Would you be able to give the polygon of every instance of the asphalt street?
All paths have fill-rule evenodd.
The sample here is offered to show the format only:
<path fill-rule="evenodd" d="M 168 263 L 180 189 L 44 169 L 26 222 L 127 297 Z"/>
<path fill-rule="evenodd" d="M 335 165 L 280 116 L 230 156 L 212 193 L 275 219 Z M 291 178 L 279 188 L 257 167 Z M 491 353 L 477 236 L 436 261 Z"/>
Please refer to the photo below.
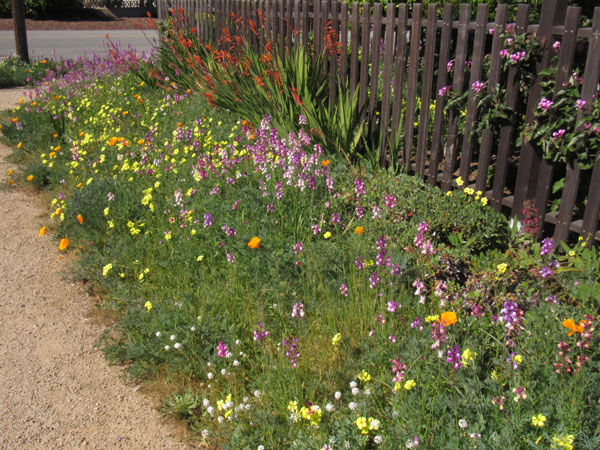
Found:
<path fill-rule="evenodd" d="M 158 40 L 158 33 L 153 30 L 144 31 L 140 30 L 92 30 L 88 31 L 80 30 L 32 31 L 27 32 L 28 45 L 30 58 L 40 59 L 53 57 L 74 58 L 81 56 L 90 56 L 94 53 L 103 54 L 107 52 L 107 34 L 111 41 L 125 48 L 129 46 L 139 52 L 149 52 Z M 15 53 L 15 44 L 14 31 L 0 31 L 0 57 L 8 56 Z"/>

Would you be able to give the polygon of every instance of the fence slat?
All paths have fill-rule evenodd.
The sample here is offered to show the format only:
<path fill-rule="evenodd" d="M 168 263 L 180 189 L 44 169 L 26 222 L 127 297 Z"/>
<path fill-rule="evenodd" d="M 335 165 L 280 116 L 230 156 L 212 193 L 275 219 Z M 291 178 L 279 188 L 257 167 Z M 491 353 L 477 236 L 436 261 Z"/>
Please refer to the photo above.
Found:
<path fill-rule="evenodd" d="M 586 61 L 581 94 L 581 99 L 587 102 L 583 109 L 578 113 L 578 120 L 582 117 L 584 111 L 589 114 L 594 94 L 596 94 L 597 85 L 600 78 L 600 64 L 594 62 L 600 53 L 600 8 L 595 8 L 592 29 L 592 35 L 589 44 Z M 572 159 L 568 162 L 565 180 L 565 187 L 561 199 L 559 212 L 557 220 L 557 224 L 553 238 L 555 242 L 566 240 L 571 223 L 576 199 L 579 188 L 581 170 L 578 165 L 578 161 Z M 585 214 L 589 214 L 594 209 L 594 204 L 589 201 L 593 191 L 598 191 L 598 185 L 590 184 L 590 192 L 588 196 L 588 202 L 585 210 Z M 586 229 L 584 219 L 583 234 L 592 233 L 596 231 L 597 225 L 591 229 Z M 600 203 L 596 202 L 596 210 L 598 211 Z M 596 215 L 596 225 L 597 223 L 597 213 Z"/>
<path fill-rule="evenodd" d="M 456 57 L 454 61 L 453 70 L 454 74 L 453 79 L 453 90 L 457 92 L 457 95 L 461 95 L 463 91 L 463 85 L 465 72 L 466 52 L 468 44 L 468 22 L 470 14 L 470 4 L 460 4 L 459 25 L 456 52 Z M 442 189 L 446 192 L 450 187 L 457 156 L 458 124 L 461 113 L 454 108 L 449 111 L 447 139 L 445 147 L 445 156 Z"/>
<path fill-rule="evenodd" d="M 340 20 L 340 67 L 339 72 L 340 78 L 342 85 L 342 89 L 348 89 L 347 74 L 348 50 L 348 3 L 344 1 L 341 3 Z"/>
<path fill-rule="evenodd" d="M 368 115 L 368 119 L 370 123 L 370 129 L 372 133 L 375 129 L 377 119 L 376 112 L 379 81 L 380 41 L 381 39 L 382 11 L 382 5 L 376 2 L 373 6 L 371 48 L 371 59 L 370 78 L 369 82 L 370 86 L 370 93 Z"/>
<path fill-rule="evenodd" d="M 422 177 L 424 174 L 424 170 L 427 154 L 426 156 L 429 134 L 430 110 L 434 71 L 434 56 L 436 44 L 436 25 L 437 19 L 436 4 L 431 4 L 428 6 L 427 19 L 427 30 L 425 40 L 425 44 L 421 98 L 421 106 L 419 118 L 419 126 L 417 140 L 416 172 Z"/>
<path fill-rule="evenodd" d="M 302 43 L 307 49 L 309 46 L 309 5 L 308 0 L 302 0 L 302 32 L 301 30 L 302 37 Z"/>
<path fill-rule="evenodd" d="M 382 96 L 380 118 L 379 155 L 379 162 L 380 166 L 385 167 L 387 163 L 387 142 L 390 111 L 391 87 L 391 79 L 393 62 L 394 42 L 395 6 L 392 2 L 387 5 L 386 15 L 384 23 L 385 28 L 384 43 L 384 62 L 383 75 Z"/>
<path fill-rule="evenodd" d="M 300 4 L 300 0 L 294 0 L 294 10 L 293 15 L 294 13 L 293 26 L 293 34 L 294 48 L 297 49 L 301 46 L 300 40 L 301 26 Z"/>
<path fill-rule="evenodd" d="M 448 84 L 448 73 L 446 69 L 450 56 L 450 51 L 452 28 L 453 4 L 445 4 L 444 9 L 442 23 L 442 29 L 438 62 L 438 71 L 436 87 L 437 88 L 435 114 L 434 118 L 430 160 L 428 176 L 428 182 L 434 186 L 437 184 L 438 174 L 438 167 L 440 159 L 442 147 L 442 138 L 444 126 L 444 113 L 446 96 L 441 92 Z"/>
<path fill-rule="evenodd" d="M 488 4 L 479 4 L 477 9 L 476 26 L 474 37 L 472 58 L 471 59 L 471 68 L 468 88 L 467 113 L 464 126 L 460 156 L 461 160 L 459 174 L 468 184 L 473 148 L 473 139 L 470 135 L 473 129 L 477 114 L 477 101 L 473 84 L 481 81 L 481 77 L 483 65 L 483 57 L 487 32 Z"/>
<path fill-rule="evenodd" d="M 350 93 L 351 99 L 354 94 L 357 84 L 358 65 L 359 29 L 359 7 L 358 2 L 353 2 L 352 6 L 351 25 L 351 45 L 350 68 Z"/>
<path fill-rule="evenodd" d="M 320 35 L 321 28 L 321 19 L 322 15 L 321 8 L 321 0 L 314 0 L 313 5 L 312 23 L 313 39 L 313 47 L 315 55 L 317 55 L 322 51 L 321 43 L 322 39 Z"/>
<path fill-rule="evenodd" d="M 501 127 L 499 135 L 499 140 L 496 164 L 494 171 L 494 175 L 491 202 L 491 207 L 497 211 L 501 210 L 504 191 L 508 169 L 512 138 L 515 124 L 515 117 L 511 116 L 509 123 Z M 520 98 L 519 83 L 519 69 L 515 66 L 511 66 L 508 72 L 506 87 L 506 104 L 511 110 L 515 109 Z M 523 34 L 526 30 L 530 5 L 526 4 L 518 6 L 515 28 L 516 34 Z"/>
<path fill-rule="evenodd" d="M 337 54 L 337 42 L 339 42 L 339 19 L 338 4 L 337 0 L 331 1 L 331 12 L 332 16 L 331 23 L 331 29 L 328 29 L 328 43 L 331 47 L 328 49 L 329 57 L 329 109 L 333 110 L 337 94 L 337 72 L 338 62 L 340 55 Z"/>
<path fill-rule="evenodd" d="M 507 4 L 501 4 L 496 8 L 495 21 L 490 58 L 490 65 L 487 90 L 491 94 L 493 90 L 499 83 L 502 68 L 502 64 L 499 52 L 500 52 L 503 44 L 501 36 L 506 26 L 507 8 Z M 486 191 L 488 170 L 490 163 L 494 135 L 492 130 L 488 127 L 483 131 L 481 139 L 480 152 L 477 167 L 476 190 Z"/>
<path fill-rule="evenodd" d="M 406 98 L 406 110 L 404 120 L 405 124 L 404 129 L 404 147 L 403 164 L 409 173 L 411 170 L 412 148 L 413 148 L 415 114 L 417 94 L 417 80 L 420 63 L 421 30 L 422 14 L 421 4 L 415 3 L 413 5 L 411 26 L 410 27 L 410 51 L 408 59 L 408 82 Z"/>
<path fill-rule="evenodd" d="M 398 27 L 396 33 L 396 54 L 395 71 L 393 89 L 394 96 L 392 108 L 392 117 L 390 141 L 390 147 L 395 153 L 391 158 L 393 162 L 400 157 L 399 150 L 399 143 L 402 136 L 399 132 L 401 124 L 402 106 L 406 64 L 406 42 L 407 20 L 407 5 L 401 2 L 398 9 Z"/>
<path fill-rule="evenodd" d="M 368 66 L 369 58 L 370 36 L 370 7 L 369 3 L 364 3 L 362 9 L 362 24 L 361 47 L 360 76 L 359 85 L 359 109 L 363 109 L 362 117 L 364 118 L 366 114 L 365 108 L 368 90 Z"/>
<path fill-rule="evenodd" d="M 522 218 L 522 208 L 525 200 L 534 196 L 535 192 L 535 184 L 539 171 L 540 156 L 538 150 L 526 138 L 522 143 L 513 203 L 512 208 L 512 214 Z M 550 48 L 553 42 L 552 33 L 552 28 L 560 12 L 566 4 L 566 0 L 546 0 L 542 5 L 538 33 L 538 37 L 543 43 L 543 51 L 542 56 L 536 65 L 535 73 L 539 74 L 544 69 L 549 66 L 550 58 Z M 534 112 L 540 99 L 541 87 L 539 83 L 542 77 L 538 75 L 531 88 L 528 96 L 525 123 L 531 123 L 534 119 Z"/>
<path fill-rule="evenodd" d="M 575 7 L 569 7 L 567 13 L 563 37 L 563 41 L 561 45 L 558 64 L 558 71 L 556 76 L 555 93 L 562 89 L 563 83 L 567 82 L 571 74 L 571 70 L 574 59 L 576 48 L 576 39 L 578 24 L 581 12 L 581 8 Z M 538 213 L 538 217 L 541 221 L 544 219 L 550 192 L 554 170 L 554 165 L 552 161 L 544 158 L 540 162 L 540 166 L 535 193 L 535 203 Z M 570 189 L 574 186 L 565 186 L 565 190 Z M 540 235 L 542 230 L 540 229 Z"/>

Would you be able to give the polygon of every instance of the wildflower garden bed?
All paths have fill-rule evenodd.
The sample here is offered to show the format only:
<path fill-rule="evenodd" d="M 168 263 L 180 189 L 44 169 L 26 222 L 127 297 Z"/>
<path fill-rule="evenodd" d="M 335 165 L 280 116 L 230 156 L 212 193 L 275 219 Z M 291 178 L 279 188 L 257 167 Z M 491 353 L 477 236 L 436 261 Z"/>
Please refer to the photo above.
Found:
<path fill-rule="evenodd" d="M 51 230 L 61 251 L 80 254 L 73 273 L 104 299 L 97 308 L 113 322 L 101 344 L 111 361 L 125 363 L 130 375 L 142 380 L 163 379 L 173 388 L 163 410 L 188 422 L 197 439 L 210 448 L 250 449 L 379 448 L 598 448 L 600 444 L 600 357 L 596 327 L 600 294 L 598 250 L 580 242 L 555 248 L 550 239 L 534 242 L 536 222 L 520 232 L 487 206 L 485 197 L 455 181 L 455 189 L 446 195 L 417 179 L 382 170 L 369 170 L 337 153 L 327 152 L 313 141 L 314 131 L 300 124 L 289 134 L 273 126 L 280 118 L 247 119 L 209 105 L 205 95 L 176 87 L 179 80 L 157 75 L 158 63 L 115 50 L 108 60 L 82 63 L 60 82 L 41 86 L 36 95 L 6 116 L 1 127 L 23 169 L 8 184 L 32 184 L 51 196 L 48 224 L 39 233 Z"/>

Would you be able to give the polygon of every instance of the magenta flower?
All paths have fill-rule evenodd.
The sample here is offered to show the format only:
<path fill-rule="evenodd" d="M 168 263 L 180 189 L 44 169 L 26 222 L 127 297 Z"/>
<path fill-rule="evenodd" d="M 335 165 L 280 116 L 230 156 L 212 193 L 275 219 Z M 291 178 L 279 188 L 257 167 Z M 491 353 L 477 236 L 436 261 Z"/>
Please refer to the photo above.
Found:
<path fill-rule="evenodd" d="M 552 105 L 553 103 L 552 101 L 547 99 L 543 97 L 539 102 L 538 104 L 538 108 L 540 108 L 544 110 L 544 112 L 547 112 Z"/>
<path fill-rule="evenodd" d="M 560 129 L 557 131 L 552 133 L 552 136 L 554 140 L 556 140 L 563 137 L 566 131 L 565 129 Z"/>
<path fill-rule="evenodd" d="M 471 86 L 472 89 L 477 93 L 479 93 L 483 87 L 484 85 L 484 83 L 478 80 L 479 81 L 475 81 Z"/>
<path fill-rule="evenodd" d="M 219 357 L 224 358 L 228 357 L 229 354 L 227 345 L 222 341 L 219 341 L 219 342 L 216 348 L 217 352 L 217 354 Z"/>

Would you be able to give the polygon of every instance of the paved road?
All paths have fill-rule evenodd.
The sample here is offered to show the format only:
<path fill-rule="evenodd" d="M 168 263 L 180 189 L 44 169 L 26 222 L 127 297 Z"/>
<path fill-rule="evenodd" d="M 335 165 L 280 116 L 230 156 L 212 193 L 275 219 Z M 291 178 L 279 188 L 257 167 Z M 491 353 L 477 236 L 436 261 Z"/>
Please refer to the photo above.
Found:
<path fill-rule="evenodd" d="M 158 33 L 153 30 L 148 31 L 134 30 L 114 30 L 106 31 L 96 30 L 84 31 L 80 30 L 58 31 L 32 31 L 27 31 L 30 58 L 43 58 L 56 57 L 73 58 L 86 55 L 91 56 L 93 52 L 102 54 L 106 53 L 107 33 L 113 42 L 118 42 L 123 47 L 130 46 L 138 51 L 138 53 L 150 51 L 158 39 Z M 8 56 L 15 53 L 14 31 L 0 31 L 0 57 Z"/>

